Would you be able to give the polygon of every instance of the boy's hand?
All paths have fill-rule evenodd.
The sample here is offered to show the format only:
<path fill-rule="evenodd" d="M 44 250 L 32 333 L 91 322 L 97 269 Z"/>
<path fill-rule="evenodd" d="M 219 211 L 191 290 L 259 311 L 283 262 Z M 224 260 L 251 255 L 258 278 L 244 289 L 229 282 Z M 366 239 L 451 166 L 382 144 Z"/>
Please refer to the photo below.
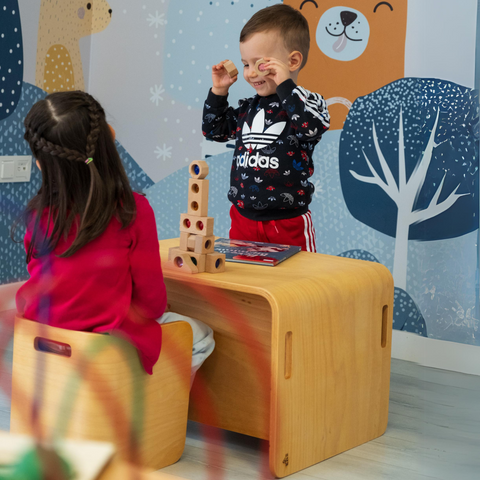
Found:
<path fill-rule="evenodd" d="M 213 82 L 212 92 L 217 95 L 226 96 L 231 85 L 237 81 L 238 75 L 230 77 L 227 71 L 223 65 L 229 60 L 225 60 L 217 64 L 212 67 L 212 84 Z"/>
<path fill-rule="evenodd" d="M 286 80 L 291 78 L 290 71 L 288 65 L 274 58 L 270 57 L 264 57 L 265 62 L 263 65 L 263 69 L 271 71 L 267 76 L 272 79 L 278 86 Z"/>

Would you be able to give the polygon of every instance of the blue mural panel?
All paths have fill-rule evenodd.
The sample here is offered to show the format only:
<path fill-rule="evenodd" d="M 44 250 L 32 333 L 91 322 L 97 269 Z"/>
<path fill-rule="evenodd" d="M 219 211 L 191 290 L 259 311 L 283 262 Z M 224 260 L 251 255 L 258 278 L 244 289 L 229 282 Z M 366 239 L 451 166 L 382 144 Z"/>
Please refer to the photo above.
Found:
<path fill-rule="evenodd" d="M 15 110 L 21 95 L 24 65 L 23 62 L 23 43 L 18 0 L 0 0 L 0 121 L 10 116 Z"/>
<path fill-rule="evenodd" d="M 28 275 L 25 260 L 25 253 L 22 241 L 24 234 L 24 229 L 20 226 L 15 237 L 19 243 L 14 243 L 10 237 L 10 230 L 14 221 L 21 213 L 28 202 L 37 192 L 41 184 L 41 174 L 37 168 L 32 168 L 31 181 L 16 183 L 0 183 L 0 256 L 2 260 L 2 267 L 0 275 L 0 284 L 9 283 L 25 279 Z M 24 133 L 23 121 L 32 105 L 46 96 L 45 92 L 37 87 L 30 84 L 23 84 L 19 101 L 15 112 L 7 118 L 0 122 L 0 155 L 32 155 L 29 146 L 23 137 Z"/>
<path fill-rule="evenodd" d="M 130 183 L 132 189 L 137 192 L 140 193 L 154 184 L 153 180 L 149 177 L 146 173 L 132 157 L 121 144 L 117 139 L 116 144 L 117 150 L 119 154 L 128 176 Z"/>
<path fill-rule="evenodd" d="M 395 287 L 394 290 L 393 328 L 399 330 L 417 334 L 422 336 L 427 337 L 427 329 L 425 320 L 417 305 L 410 295 L 402 289 Z"/>

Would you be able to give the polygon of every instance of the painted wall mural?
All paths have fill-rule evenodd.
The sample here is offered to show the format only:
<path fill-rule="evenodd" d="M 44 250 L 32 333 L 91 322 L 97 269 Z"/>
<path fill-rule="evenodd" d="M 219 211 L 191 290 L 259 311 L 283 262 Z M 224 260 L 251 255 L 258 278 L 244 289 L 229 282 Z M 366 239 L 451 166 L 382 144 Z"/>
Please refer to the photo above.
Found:
<path fill-rule="evenodd" d="M 351 106 L 357 97 L 370 93 L 387 84 L 404 76 L 406 31 L 407 27 L 407 0 L 392 0 L 388 2 L 375 0 L 350 0 L 346 1 L 332 0 L 285 0 L 286 3 L 301 11 L 308 20 L 310 28 L 311 44 L 308 62 L 299 75 L 299 82 L 309 90 L 321 92 L 327 101 L 332 120 L 331 129 L 341 129 Z"/>
<path fill-rule="evenodd" d="M 79 42 L 80 38 L 102 31 L 109 25 L 112 15 L 112 10 L 106 0 L 54 0 L 42 0 L 39 21 L 36 72 L 36 85 L 49 93 L 57 91 L 85 90 L 85 84 Z"/>
<path fill-rule="evenodd" d="M 475 62 L 470 45 L 475 42 L 477 0 L 465 0 L 458 6 L 448 0 L 345 0 L 284 0 L 303 12 L 310 24 L 312 43 L 307 67 L 301 74 L 299 83 L 330 98 L 333 126 L 324 136 L 314 153 L 316 191 L 310 208 L 317 232 L 317 249 L 323 253 L 380 262 L 388 267 L 396 277 L 394 328 L 433 338 L 479 345 L 479 314 L 475 307 L 477 298 L 478 174 L 478 94 L 474 89 L 470 66 Z M 188 0 L 111 0 L 92 2 L 93 7 L 103 4 L 113 11 L 112 17 L 99 15 L 98 34 L 92 36 L 89 91 L 98 97 L 110 115 L 119 138 L 131 154 L 118 144 L 135 188 L 146 193 L 156 213 L 159 238 L 169 238 L 178 234 L 178 216 L 186 207 L 185 191 L 190 160 L 208 155 L 211 168 L 210 212 L 215 218 L 215 234 L 226 237 L 229 225 L 227 193 L 232 151 L 228 145 L 206 144 L 201 135 L 201 107 L 211 82 L 210 65 L 229 57 L 239 66 L 238 36 L 244 23 L 256 11 L 281 0 L 198 0 L 194 5 Z M 1 284 L 25 275 L 23 267 L 12 270 L 24 253 L 18 245 L 12 246 L 7 234 L 13 210 L 4 215 L 5 205 L 19 205 L 32 195 L 18 186 L 0 184 L 0 252 L 9 256 L 9 273 L 0 277 Z M 21 123 L 28 107 L 46 92 L 24 82 L 16 111 L 0 124 L 3 151 L 26 153 Z M 70 1 L 69 20 L 83 26 L 81 16 L 96 15 L 86 1 Z M 230 104 L 253 93 L 241 77 L 229 94 Z M 42 62 L 53 45 L 65 45 L 72 58 L 73 47 L 51 37 Z M 83 35 L 72 28 L 77 46 Z M 452 35 L 444 42 L 446 21 Z M 77 83 L 78 74 L 72 66 L 73 80 Z M 32 0 L 42 6 L 41 15 L 46 0 Z M 27 187 L 35 190 L 35 180 Z M 20 5 L 33 1 L 20 0 Z"/>
<path fill-rule="evenodd" d="M 18 0 L 0 0 L 0 109 L 0 120 L 7 118 L 14 112 L 20 98 L 23 75 L 23 46 L 22 33 Z"/>
<path fill-rule="evenodd" d="M 393 270 L 396 287 L 406 289 L 408 240 L 430 241 L 456 237 L 478 229 L 478 143 L 473 135 L 478 122 L 478 92 L 452 83 L 434 79 L 412 79 L 408 78 L 392 83 L 356 101 L 347 118 L 340 141 L 339 164 L 343 194 L 349 211 L 356 219 L 396 239 Z"/>
<path fill-rule="evenodd" d="M 34 103 L 44 98 L 49 93 L 23 80 L 23 67 L 24 55 L 22 39 L 22 27 L 18 0 L 0 0 L 0 155 L 31 155 L 28 145 L 23 139 L 24 131 L 23 122 L 26 115 Z M 10 237 L 10 229 L 13 222 L 20 214 L 27 203 L 39 189 L 41 184 L 41 173 L 34 167 L 32 171 L 31 181 L 24 183 L 0 183 L 0 256 L 1 260 L 0 285 L 26 279 L 28 274 L 26 269 L 24 248 L 22 243 L 23 229 L 19 229 L 16 239 L 20 242 L 14 243 Z M 117 140 L 116 144 L 133 188 L 138 192 L 153 185 L 152 181 Z M 96 17 L 95 10 L 89 2 L 73 1 L 68 5 L 75 8 L 74 12 L 85 20 L 87 28 L 101 29 L 102 25 L 108 25 L 110 14 Z M 47 9 L 58 3 L 42 1 L 42 16 L 47 15 Z M 77 77 L 83 79 L 81 59 L 78 55 L 75 71 L 80 73 Z M 65 23 L 71 26 L 67 20 L 64 24 L 53 22 L 59 31 L 65 31 Z M 65 60 L 59 53 L 53 65 L 60 66 Z M 78 42 L 79 30 L 71 30 L 73 38 Z M 109 6 L 106 2 L 97 1 L 96 6 Z M 52 82 L 52 91 L 57 90 L 57 82 Z M 64 8 L 58 10 L 64 15 L 69 10 Z M 64 45 L 71 45 L 70 41 L 65 37 Z M 55 17 L 51 10 L 48 18 Z M 53 81 L 62 77 L 51 76 Z M 94 10 L 88 18 L 88 10 Z M 68 4 L 64 1 L 62 7 Z"/>
<path fill-rule="evenodd" d="M 456 327 L 460 325 L 469 329 L 469 335 L 460 341 L 477 343 L 478 317 L 475 307 L 477 285 L 472 277 L 457 286 L 457 296 L 461 288 L 471 289 L 468 304 L 452 303 L 451 294 L 444 295 L 441 286 L 429 285 L 423 293 L 416 291 L 417 278 L 409 280 L 408 272 L 412 265 L 408 257 L 409 242 L 414 241 L 439 241 L 465 235 L 478 230 L 478 92 L 452 82 L 434 79 L 404 79 L 408 5 L 414 2 L 392 0 L 388 2 L 369 0 L 340 2 L 336 0 L 284 0 L 302 12 L 309 22 L 311 38 L 309 61 L 299 77 L 299 83 L 314 91 L 320 91 L 327 99 L 332 117 L 332 129 L 342 129 L 337 156 L 343 199 L 350 215 L 364 224 L 394 239 L 391 269 L 395 282 L 394 328 L 414 332 L 427 337 L 429 331 L 422 310 L 428 311 L 428 321 L 434 317 L 426 293 L 430 292 L 436 303 L 436 315 L 451 319 L 440 338 L 457 337 Z M 339 255 L 378 261 L 373 252 L 355 248 Z M 332 196 L 326 195 L 322 199 L 332 206 Z M 460 322 L 454 312 L 465 317 Z"/>
<path fill-rule="evenodd" d="M 440 79 L 404 78 L 407 33 L 408 5 L 418 8 L 416 0 L 382 2 L 371 0 L 339 2 L 334 0 L 314 1 L 285 1 L 302 11 L 310 23 L 312 43 L 307 67 L 301 73 L 299 83 L 312 90 L 320 92 L 329 100 L 334 123 L 315 153 L 316 175 L 314 179 L 317 190 L 311 208 L 317 231 L 317 246 L 325 253 L 382 262 L 391 269 L 396 281 L 395 296 L 394 328 L 436 338 L 478 344 L 478 314 L 475 310 L 476 293 L 475 262 L 462 263 L 466 257 L 476 258 L 476 238 L 478 226 L 478 145 L 474 137 L 478 124 L 478 93 L 470 88 Z M 178 210 L 166 192 L 174 195 L 182 178 L 180 170 L 148 189 L 147 193 L 158 209 L 166 201 L 172 210 Z M 181 8 L 181 18 L 175 9 L 163 18 L 169 22 L 165 44 L 175 41 L 168 53 L 179 49 L 176 20 L 195 19 L 196 11 L 189 15 Z M 228 230 L 228 221 L 221 206 L 224 201 L 221 191 L 217 201 L 213 192 L 218 233 L 223 236 Z M 167 211 L 162 211 L 159 232 L 161 238 L 173 236 L 177 221 L 169 222 Z M 212 155 L 209 159 L 225 178 L 228 172 L 219 159 L 229 158 L 230 154 L 211 151 L 202 146 L 202 152 Z M 178 80 L 174 68 L 169 68 L 166 74 L 169 81 Z M 227 17 L 225 2 L 215 2 L 224 9 L 215 19 Z M 171 67 L 175 62 L 175 55 L 168 55 L 164 62 Z M 200 88 L 191 88 L 186 95 L 198 97 Z M 180 88 L 173 93 L 179 101 L 184 97 Z M 210 36 L 222 31 L 223 26 L 211 31 Z M 427 28 L 423 16 L 421 24 Z"/>

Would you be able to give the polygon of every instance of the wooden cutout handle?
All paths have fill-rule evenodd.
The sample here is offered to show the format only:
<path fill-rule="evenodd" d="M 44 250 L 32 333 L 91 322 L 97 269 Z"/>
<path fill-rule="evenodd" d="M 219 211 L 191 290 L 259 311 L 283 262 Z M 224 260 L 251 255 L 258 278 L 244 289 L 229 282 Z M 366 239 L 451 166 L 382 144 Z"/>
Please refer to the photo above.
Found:
<path fill-rule="evenodd" d="M 384 305 L 382 311 L 382 317 L 381 338 L 381 348 L 385 348 L 387 342 L 387 338 L 388 312 L 388 305 Z"/>
<path fill-rule="evenodd" d="M 34 346 L 35 350 L 42 352 L 51 353 L 62 356 L 71 357 L 72 353 L 72 350 L 70 345 L 45 338 L 39 337 L 34 338 Z"/>
<path fill-rule="evenodd" d="M 291 378 L 292 370 L 292 332 L 290 331 L 286 333 L 285 338 L 285 379 L 287 379 Z"/>

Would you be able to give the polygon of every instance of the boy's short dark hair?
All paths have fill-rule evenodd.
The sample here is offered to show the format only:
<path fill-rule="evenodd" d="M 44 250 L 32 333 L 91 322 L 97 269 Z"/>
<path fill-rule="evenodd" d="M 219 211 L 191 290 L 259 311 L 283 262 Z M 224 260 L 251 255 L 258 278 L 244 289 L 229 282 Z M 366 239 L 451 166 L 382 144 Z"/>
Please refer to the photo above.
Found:
<path fill-rule="evenodd" d="M 291 52 L 296 50 L 303 54 L 303 60 L 300 68 L 304 67 L 307 61 L 310 43 L 309 27 L 306 19 L 299 11 L 288 5 L 282 4 L 277 4 L 262 9 L 255 13 L 248 21 L 243 28 L 240 35 L 240 43 L 245 42 L 252 34 L 273 30 L 278 31 L 284 40 L 285 47 Z"/>

